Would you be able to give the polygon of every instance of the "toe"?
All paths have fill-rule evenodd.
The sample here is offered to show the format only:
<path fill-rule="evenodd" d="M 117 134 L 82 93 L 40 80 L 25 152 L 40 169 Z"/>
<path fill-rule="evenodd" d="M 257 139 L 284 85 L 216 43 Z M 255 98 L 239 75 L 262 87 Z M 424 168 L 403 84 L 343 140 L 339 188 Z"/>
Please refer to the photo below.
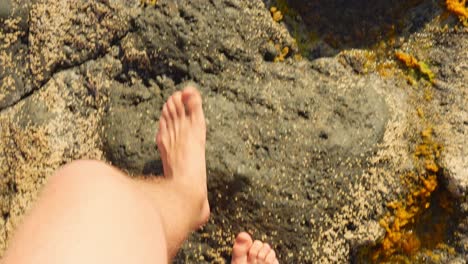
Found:
<path fill-rule="evenodd" d="M 163 140 L 166 136 L 167 138 L 167 125 L 165 120 L 162 116 L 159 122 L 159 129 L 156 138 L 156 142 L 159 148 L 161 149 L 163 146 Z"/>
<path fill-rule="evenodd" d="M 156 140 L 161 159 L 163 164 L 164 176 L 167 177 L 171 177 L 172 172 L 171 172 L 169 167 L 167 165 L 167 147 L 169 143 L 170 137 L 168 130 L 166 118 L 164 116 L 164 112 L 163 110 L 163 115 L 160 120 L 159 124 L 159 128 Z"/>
<path fill-rule="evenodd" d="M 171 96 L 168 100 L 166 104 L 170 115 L 171 117 L 171 121 L 173 128 L 173 130 L 171 134 L 173 134 L 174 138 L 172 139 L 176 140 L 179 134 L 180 122 L 180 120 L 177 113 L 176 105 L 174 96 Z"/>
<path fill-rule="evenodd" d="M 177 117 L 177 112 L 174 100 L 174 96 L 172 96 L 167 100 L 166 104 L 168 109 L 168 111 L 172 120 L 176 120 L 178 116 Z"/>
<path fill-rule="evenodd" d="M 248 262 L 247 261 L 248 252 L 251 247 L 253 242 L 249 234 L 245 232 L 241 232 L 236 238 L 233 248 L 232 257 L 232 264 L 244 263 Z"/>
<path fill-rule="evenodd" d="M 265 261 L 265 260 L 267 256 L 270 252 L 271 251 L 271 247 L 266 243 L 264 243 L 258 254 L 258 257 L 257 257 L 259 261 Z"/>
<path fill-rule="evenodd" d="M 277 263 L 276 254 L 274 250 L 270 250 L 270 251 L 267 255 L 265 261 L 268 264 L 275 264 Z"/>
<path fill-rule="evenodd" d="M 192 121 L 199 122 L 203 122 L 204 120 L 202 105 L 202 100 L 201 96 L 199 92 L 196 88 L 190 86 L 186 88 L 185 88 L 182 93 L 182 100 L 184 104 L 186 107 L 186 114 L 187 114 L 191 117 Z"/>
<path fill-rule="evenodd" d="M 248 256 L 248 261 L 250 262 L 254 262 L 258 260 L 258 255 L 263 245 L 264 244 L 260 241 L 256 240 L 253 244 L 249 251 Z"/>
<path fill-rule="evenodd" d="M 178 117 L 181 118 L 185 117 L 185 110 L 184 105 L 182 101 L 182 94 L 179 90 L 178 92 L 174 93 L 173 97 L 173 101 L 175 105 L 175 107 L 177 114 Z"/>
<path fill-rule="evenodd" d="M 168 103 L 166 103 L 163 108 L 162 114 L 164 121 L 164 122 L 166 125 L 167 138 L 168 142 L 174 142 L 174 125 L 171 116 L 170 111 L 168 105 Z"/>
<path fill-rule="evenodd" d="M 168 129 L 170 129 L 169 124 L 170 126 L 171 120 L 171 115 L 170 115 L 167 103 L 163 106 L 162 115 L 162 116 L 165 120 L 166 125 Z"/>

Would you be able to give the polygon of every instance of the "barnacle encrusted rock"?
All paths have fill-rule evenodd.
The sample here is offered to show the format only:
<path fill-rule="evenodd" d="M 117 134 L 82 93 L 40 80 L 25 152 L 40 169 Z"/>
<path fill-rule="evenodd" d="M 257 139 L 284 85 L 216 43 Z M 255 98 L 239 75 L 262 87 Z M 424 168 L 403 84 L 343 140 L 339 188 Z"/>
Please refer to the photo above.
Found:
<path fill-rule="evenodd" d="M 161 108 L 165 100 L 189 81 L 195 82 L 202 92 L 208 128 L 206 157 L 212 218 L 205 228 L 191 236 L 177 257 L 177 261 L 191 263 L 228 262 L 234 235 L 243 229 L 273 245 L 283 263 L 342 263 L 352 260 L 359 250 L 385 241 L 386 231 L 378 222 L 388 210 L 386 203 L 407 195 L 406 183 L 399 177 L 418 170 L 414 155 L 427 121 L 433 125 L 431 135 L 444 146 L 439 161 L 424 165 L 445 180 L 449 189 L 458 198 L 455 209 L 464 217 L 468 212 L 466 198 L 466 130 L 468 34 L 460 28 L 446 29 L 434 25 L 435 18 L 418 33 L 409 32 L 410 39 L 401 41 L 401 49 L 428 64 L 435 77 L 432 83 L 422 79 L 408 85 L 408 72 L 397 66 L 393 54 L 384 62 L 378 60 L 379 52 L 371 49 L 334 50 L 326 53 L 330 58 L 296 60 L 298 53 L 297 44 L 283 23 L 276 23 L 264 1 L 159 0 L 154 7 L 142 7 L 138 1 L 13 1 L 26 8 L 29 20 L 13 15 L 0 30 L 0 211 L 0 245 L 3 250 L 16 225 L 34 200 L 40 188 L 54 170 L 68 161 L 79 158 L 95 158 L 110 162 L 133 175 L 144 174 L 149 177 L 162 172 L 154 138 Z M 467 222 L 459 221 L 453 236 L 457 252 L 443 257 L 446 261 L 465 255 Z M 404 244 L 410 252 L 417 246 L 418 237 L 408 236 Z M 428 190 L 444 183 L 431 178 L 424 179 Z M 440 7 L 425 3 L 422 10 L 439 11 Z M 276 56 L 282 56 L 280 63 L 273 63 Z M 408 14 L 418 14 L 422 11 L 416 8 Z M 426 101 L 426 92 L 433 99 Z"/>

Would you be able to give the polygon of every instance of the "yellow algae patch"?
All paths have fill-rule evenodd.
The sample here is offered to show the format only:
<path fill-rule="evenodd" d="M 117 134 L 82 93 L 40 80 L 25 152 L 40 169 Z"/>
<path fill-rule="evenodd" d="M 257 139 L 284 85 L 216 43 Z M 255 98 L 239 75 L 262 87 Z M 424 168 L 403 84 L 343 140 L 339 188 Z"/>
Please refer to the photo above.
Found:
<path fill-rule="evenodd" d="M 468 10 L 466 7 L 466 0 L 446 0 L 446 4 L 447 10 L 456 15 L 457 15 L 464 26 L 468 26 Z"/>
<path fill-rule="evenodd" d="M 283 14 L 282 13 L 278 8 L 273 6 L 273 7 L 270 8 L 270 12 L 274 21 L 276 22 L 280 22 L 283 18 Z"/>
<path fill-rule="evenodd" d="M 426 161 L 431 160 L 435 162 L 436 158 L 440 157 L 441 152 L 442 148 L 442 145 L 436 142 L 434 142 L 433 138 L 432 140 L 433 130 L 430 126 L 421 132 L 422 141 L 423 140 L 421 144 L 417 145 L 415 151 L 415 155 L 418 157 L 423 157 Z"/>
<path fill-rule="evenodd" d="M 394 64 L 395 64 L 394 62 L 386 61 L 387 62 L 378 63 L 376 67 L 376 70 L 379 75 L 383 77 L 388 77 L 393 75 L 395 70 Z"/>
<path fill-rule="evenodd" d="M 396 51 L 395 53 L 395 57 L 409 68 L 415 69 L 419 71 L 419 73 L 432 83 L 433 83 L 435 76 L 434 74 L 430 69 L 428 65 L 421 61 L 419 61 L 413 56 L 409 54 L 400 51 Z"/>
<path fill-rule="evenodd" d="M 285 58 L 289 53 L 289 47 L 283 47 L 282 50 L 278 44 L 274 46 L 276 47 L 276 48 L 279 52 L 279 54 L 276 58 L 275 56 L 274 62 L 283 62 Z"/>
<path fill-rule="evenodd" d="M 304 59 L 303 58 L 302 55 L 298 54 L 296 54 L 295 53 L 294 58 L 296 61 L 300 61 Z"/>
<path fill-rule="evenodd" d="M 417 113 L 420 118 L 424 118 L 425 114 L 424 116 L 424 112 L 422 108 L 420 107 L 417 108 Z"/>
<path fill-rule="evenodd" d="M 140 0 L 140 4 L 144 6 L 146 5 L 155 6 L 157 4 L 157 0 Z"/>
<path fill-rule="evenodd" d="M 269 42 L 269 43 L 274 45 L 275 49 L 276 50 L 278 55 L 274 58 L 274 62 L 283 62 L 286 58 L 290 51 L 290 48 L 287 46 L 282 47 L 279 43 L 275 44 L 274 43 L 271 39 Z M 299 59 L 298 57 L 297 59 Z"/>

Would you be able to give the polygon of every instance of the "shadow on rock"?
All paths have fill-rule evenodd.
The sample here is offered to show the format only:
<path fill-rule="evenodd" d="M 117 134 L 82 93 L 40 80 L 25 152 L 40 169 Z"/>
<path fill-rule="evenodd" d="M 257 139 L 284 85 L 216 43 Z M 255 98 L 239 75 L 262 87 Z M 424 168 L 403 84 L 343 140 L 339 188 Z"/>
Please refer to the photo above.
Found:
<path fill-rule="evenodd" d="M 291 33 L 298 41 L 299 48 L 306 57 L 313 58 L 328 56 L 332 56 L 343 50 L 351 48 L 367 48 L 376 46 L 382 41 L 386 41 L 391 46 L 398 45 L 398 38 L 407 36 L 423 28 L 426 23 L 436 16 L 435 10 L 436 6 L 428 1 L 418 0 L 404 1 L 406 0 L 390 1 L 381 0 L 375 1 L 355 0 L 351 1 L 341 0 L 323 0 L 313 1 L 291 0 L 281 1 L 265 1 L 267 5 L 277 6 L 285 15 L 285 21 Z"/>

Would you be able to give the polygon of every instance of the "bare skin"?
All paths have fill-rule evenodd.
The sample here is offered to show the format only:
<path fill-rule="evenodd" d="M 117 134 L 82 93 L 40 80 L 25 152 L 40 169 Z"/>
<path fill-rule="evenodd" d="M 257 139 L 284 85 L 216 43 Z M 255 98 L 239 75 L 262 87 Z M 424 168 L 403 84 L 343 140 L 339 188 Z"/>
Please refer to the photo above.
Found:
<path fill-rule="evenodd" d="M 174 93 L 164 106 L 156 139 L 163 163 L 164 177 L 151 180 L 133 180 L 118 169 L 98 161 L 75 161 L 58 170 L 49 180 L 36 203 L 19 227 L 4 256 L 3 263 L 166 263 L 172 259 L 189 233 L 203 225 L 208 219 L 210 212 L 207 195 L 205 156 L 206 128 L 202 107 L 201 96 L 195 88 L 189 87 L 183 91 Z M 232 263 L 238 264 L 251 263 L 279 263 L 269 245 L 257 241 L 253 242 L 248 233 L 242 233 L 237 236 L 233 251 Z"/>
<path fill-rule="evenodd" d="M 233 247 L 231 264 L 279 264 L 279 263 L 276 257 L 275 251 L 271 248 L 269 244 L 262 242 L 258 240 L 253 241 L 250 235 L 244 232 L 240 232 L 237 236 Z"/>

